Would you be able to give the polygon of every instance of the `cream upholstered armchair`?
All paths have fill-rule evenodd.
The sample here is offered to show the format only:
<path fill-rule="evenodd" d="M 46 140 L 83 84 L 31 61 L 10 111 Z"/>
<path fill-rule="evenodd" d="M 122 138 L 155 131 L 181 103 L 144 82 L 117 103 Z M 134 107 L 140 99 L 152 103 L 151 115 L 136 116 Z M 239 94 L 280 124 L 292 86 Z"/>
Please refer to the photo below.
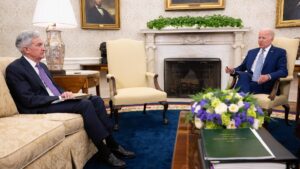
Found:
<path fill-rule="evenodd" d="M 270 94 L 255 94 L 254 97 L 258 100 L 258 104 L 265 110 L 267 110 L 269 116 L 271 115 L 273 108 L 279 106 L 283 106 L 285 111 L 285 120 L 287 125 L 288 123 L 288 117 L 290 109 L 290 107 L 288 103 L 289 94 L 291 83 L 293 79 L 293 75 L 295 63 L 296 58 L 299 44 L 299 39 L 294 39 L 282 37 L 277 37 L 279 38 L 275 38 L 272 44 L 275 46 L 285 49 L 287 53 L 287 60 L 288 76 L 284 78 L 279 78 L 281 79 L 277 80 Z M 236 81 L 235 77 L 232 83 L 231 88 L 233 87 Z M 280 92 L 279 95 L 276 95 L 278 88 Z"/>
<path fill-rule="evenodd" d="M 146 55 L 145 51 L 144 42 L 140 41 L 133 40 L 127 39 L 121 39 L 115 40 L 107 41 L 107 49 L 108 71 L 107 78 L 109 82 L 110 92 L 110 105 L 111 111 L 114 115 L 115 120 L 115 124 L 114 129 L 118 131 L 118 111 L 121 107 L 125 105 L 140 104 L 144 104 L 144 114 L 145 112 L 147 103 L 158 102 L 163 105 L 163 123 L 165 124 L 169 123 L 166 117 L 166 112 L 168 108 L 167 96 L 166 92 L 162 91 L 159 86 L 157 80 L 158 75 L 153 73 L 147 72 L 146 61 Z"/>

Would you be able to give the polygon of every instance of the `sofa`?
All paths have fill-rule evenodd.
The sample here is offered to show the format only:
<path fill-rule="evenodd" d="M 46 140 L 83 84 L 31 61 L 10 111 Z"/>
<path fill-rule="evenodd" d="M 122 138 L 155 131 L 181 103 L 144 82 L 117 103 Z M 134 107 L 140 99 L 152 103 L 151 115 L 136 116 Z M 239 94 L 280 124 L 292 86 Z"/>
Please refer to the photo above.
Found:
<path fill-rule="evenodd" d="M 17 169 L 21 168 L 36 169 L 55 169 L 82 168 L 85 164 L 97 151 L 97 149 L 88 137 L 83 127 L 83 120 L 80 114 L 74 114 L 62 112 L 47 114 L 21 114 L 17 109 L 5 81 L 5 70 L 8 64 L 16 58 L 8 57 L 0 57 L 0 95 L 1 99 L 0 104 L 0 169 Z"/>

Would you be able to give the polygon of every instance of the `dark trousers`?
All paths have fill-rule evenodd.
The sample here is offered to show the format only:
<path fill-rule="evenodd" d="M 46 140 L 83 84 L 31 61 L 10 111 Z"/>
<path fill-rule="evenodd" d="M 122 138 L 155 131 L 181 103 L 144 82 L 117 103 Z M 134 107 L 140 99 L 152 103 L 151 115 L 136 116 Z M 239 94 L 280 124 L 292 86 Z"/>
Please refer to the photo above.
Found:
<path fill-rule="evenodd" d="M 88 135 L 91 139 L 95 145 L 98 145 L 100 141 L 112 134 L 113 125 L 112 121 L 107 116 L 107 114 L 105 106 L 103 101 L 100 97 L 96 96 L 92 96 L 88 99 L 76 100 L 68 100 L 60 103 L 54 104 L 52 104 L 45 109 L 45 113 L 63 112 L 72 113 L 77 113 L 82 115 L 84 122 L 84 127 Z"/>
<path fill-rule="evenodd" d="M 256 94 L 261 93 L 269 94 L 270 92 L 270 91 L 265 89 L 263 84 L 259 84 L 256 82 L 252 81 L 252 74 L 251 74 L 247 72 L 238 72 L 238 80 L 235 86 L 235 88 L 239 88 L 239 92 L 250 93 Z"/>

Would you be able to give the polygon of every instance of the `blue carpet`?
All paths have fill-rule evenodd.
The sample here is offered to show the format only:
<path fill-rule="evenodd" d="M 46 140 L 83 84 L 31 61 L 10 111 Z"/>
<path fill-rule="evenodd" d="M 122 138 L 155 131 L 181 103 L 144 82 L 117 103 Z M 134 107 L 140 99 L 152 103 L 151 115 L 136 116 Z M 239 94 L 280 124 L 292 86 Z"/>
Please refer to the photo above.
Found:
<path fill-rule="evenodd" d="M 170 110 L 166 113 L 169 120 L 169 125 L 163 125 L 162 120 L 162 111 L 147 111 L 147 114 L 145 115 L 141 112 L 120 113 L 120 128 L 118 132 L 112 133 L 117 141 L 126 148 L 135 152 L 137 158 L 125 160 L 129 169 L 170 169 L 172 159 L 173 151 L 176 135 L 179 114 L 180 110 Z M 109 168 L 106 164 L 100 161 L 98 155 L 96 154 L 88 161 L 84 168 L 85 169 L 102 169 Z"/>
<path fill-rule="evenodd" d="M 284 119 L 272 118 L 270 123 L 268 127 L 268 130 L 277 141 L 279 142 L 287 149 L 296 156 L 297 156 L 299 160 L 300 156 L 300 152 L 299 154 L 300 146 L 300 139 L 295 136 L 295 131 L 296 125 L 295 121 L 291 121 L 289 122 L 293 125 L 289 126 L 286 125 Z"/>
<path fill-rule="evenodd" d="M 134 159 L 125 160 L 128 166 L 128 169 L 171 169 L 171 164 L 174 146 L 179 114 L 180 110 L 167 111 L 167 116 L 169 120 L 169 125 L 163 125 L 161 111 L 148 111 L 146 115 L 141 112 L 120 113 L 120 131 L 112 133 L 119 143 L 130 150 L 136 151 L 137 157 Z M 283 119 L 273 118 L 270 123 L 268 129 L 275 139 L 277 140 L 291 152 L 299 158 L 300 140 L 295 135 L 295 121 L 292 126 L 287 126 Z M 96 153 L 87 163 L 83 169 L 104 169 L 109 168 L 105 163 L 101 162 Z"/>

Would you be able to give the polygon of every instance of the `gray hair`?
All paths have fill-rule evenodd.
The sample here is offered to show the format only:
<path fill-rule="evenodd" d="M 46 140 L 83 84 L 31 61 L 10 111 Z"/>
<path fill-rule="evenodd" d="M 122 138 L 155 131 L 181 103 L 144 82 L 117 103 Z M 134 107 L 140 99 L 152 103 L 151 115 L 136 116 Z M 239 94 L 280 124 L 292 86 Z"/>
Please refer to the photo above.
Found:
<path fill-rule="evenodd" d="M 267 31 L 270 35 L 272 38 L 273 40 L 275 36 L 275 31 L 274 33 L 273 29 L 269 28 L 264 28 L 259 31 Z"/>
<path fill-rule="evenodd" d="M 17 37 L 15 43 L 15 45 L 22 54 L 22 49 L 25 47 L 27 47 L 31 45 L 32 41 L 32 39 L 37 38 L 41 37 L 40 36 L 39 32 L 37 31 L 24 31 L 20 33 Z"/>

